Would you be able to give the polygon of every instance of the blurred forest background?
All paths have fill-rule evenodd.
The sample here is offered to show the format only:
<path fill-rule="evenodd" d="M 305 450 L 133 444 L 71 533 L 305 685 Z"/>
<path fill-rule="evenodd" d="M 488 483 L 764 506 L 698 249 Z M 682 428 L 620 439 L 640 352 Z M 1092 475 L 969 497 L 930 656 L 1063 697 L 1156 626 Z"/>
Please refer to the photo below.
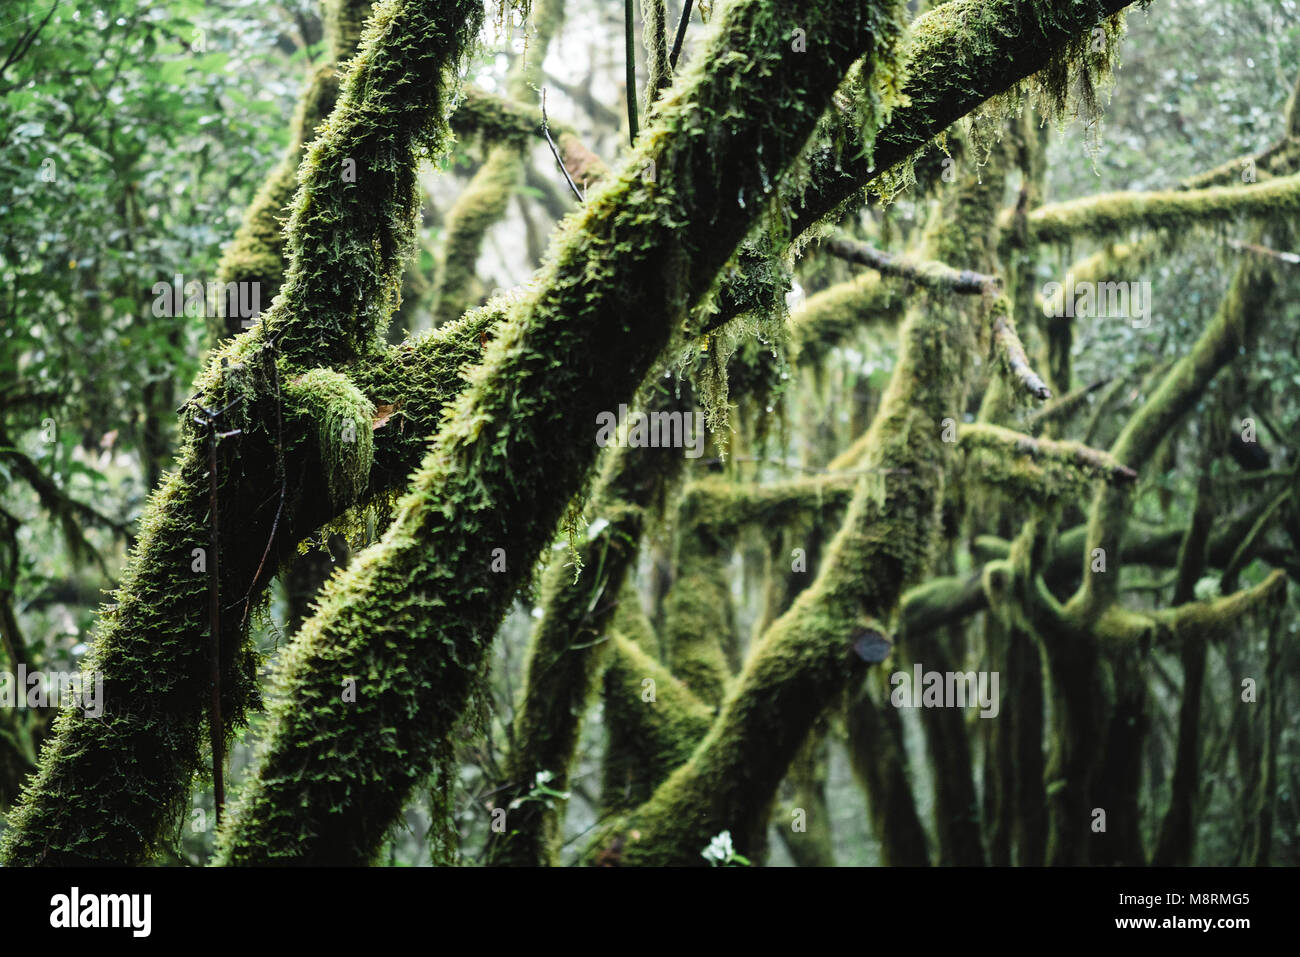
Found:
<path fill-rule="evenodd" d="M 1074 742 L 1094 749 L 1130 805 L 1109 807 L 1107 863 L 1300 864 L 1298 592 L 1272 574 L 1300 575 L 1300 298 L 1293 195 L 1211 213 L 1141 206 L 1072 213 L 1061 204 L 1106 193 L 1254 188 L 1300 171 L 1300 124 L 1289 114 L 1300 68 L 1300 10 L 1294 0 L 1158 0 L 1128 13 L 1126 34 L 1101 38 L 1114 65 L 1095 91 L 1100 108 L 1049 118 L 1030 108 L 992 113 L 951 133 L 956 181 L 937 156 L 885 202 L 863 201 L 779 266 L 780 303 L 704 337 L 659 371 L 709 408 L 709 450 L 666 469 L 613 624 L 583 639 L 608 645 L 583 706 L 572 766 L 517 778 L 531 637 L 543 615 L 542 569 L 521 590 L 494 640 L 484 695 L 437 774 L 423 779 L 376 860 L 398 866 L 494 859 L 493 808 L 536 808 L 559 819 L 544 855 L 563 865 L 591 858 L 603 824 L 638 807 L 694 749 L 736 685 L 751 648 L 813 578 L 849 501 L 835 470 L 877 412 L 900 360 L 899 328 L 927 281 L 868 266 L 880 250 L 1004 277 L 1031 363 L 1054 393 L 1046 403 L 987 399 L 987 368 L 958 420 L 1110 449 L 1138 474 L 1128 524 L 1130 560 L 1109 569 L 1120 602 L 1155 621 L 1190 603 L 1216 607 L 1222 620 L 1168 642 L 1146 631 L 1135 663 L 1126 651 L 1102 669 L 1123 720 Z M 120 580 L 148 496 L 173 464 L 181 405 L 224 328 L 201 316 L 155 316 L 155 283 L 230 276 L 232 242 L 258 192 L 296 146 L 295 109 L 314 76 L 336 59 L 318 2 L 11 0 L 0 17 L 0 670 L 75 670 L 92 640 L 100 606 Z M 817 704 L 816 720 L 774 794 L 753 793 L 768 822 L 760 841 L 730 834 L 698 847 L 699 862 L 789 865 L 1042 862 L 1046 852 L 1053 735 L 1062 705 L 1022 617 L 997 614 L 981 591 L 1030 551 L 1061 602 L 1081 584 L 1085 533 L 1099 481 L 1036 475 L 1027 481 L 1060 486 L 1036 502 L 997 437 L 972 436 L 965 468 L 995 476 L 952 483 L 932 573 L 900 598 L 891 659 Z M 454 118 L 455 148 L 420 171 L 420 220 L 388 342 L 423 334 L 527 280 L 540 263 L 555 223 L 580 206 L 545 138 Z M 457 103 L 507 101 L 535 120 L 544 87 L 551 134 L 560 141 L 580 192 L 629 148 L 623 4 L 568 0 L 545 37 L 535 35 L 543 0 L 524 25 L 487 21 Z M 250 629 L 265 670 L 286 647 L 325 577 L 384 532 L 389 516 L 382 503 L 312 537 L 282 569 Z M 1219 374 L 1194 383 L 1194 401 L 1146 444 L 1116 450 L 1123 431 L 1228 309 L 1227 327 L 1252 330 Z M 891 708 L 888 673 L 926 668 L 1001 671 L 1001 715 Z M 1066 276 L 1150 282 L 1150 324 L 1080 315 L 1065 334 L 1044 315 L 1043 287 Z M 944 191 L 992 189 L 1004 236 L 990 253 L 969 223 L 965 260 L 952 261 L 925 233 L 934 216 L 956 217 Z M 12 808 L 50 730 L 50 711 L 0 710 L 0 810 Z M 213 782 L 202 775 L 160 861 L 199 866 L 214 853 Z M 268 720 L 255 709 L 230 746 L 226 788 L 240 791 Z M 644 124 L 654 49 L 640 1 L 635 10 L 636 84 Z M 1245 270 L 1267 271 L 1272 293 L 1238 306 L 1263 318 L 1232 314 L 1231 291 Z M 588 542 L 613 519 L 591 494 L 573 535 Z M 985 294 L 926 291 L 945 309 L 988 310 Z M 637 717 L 643 673 L 658 678 L 659 717 Z M 697 4 L 680 55 L 691 64 L 705 29 Z M 559 531 L 544 564 L 570 563 L 574 537 Z M 683 4 L 666 0 L 667 38 L 673 40 Z M 1257 682 L 1258 700 L 1242 702 L 1243 677 Z"/>

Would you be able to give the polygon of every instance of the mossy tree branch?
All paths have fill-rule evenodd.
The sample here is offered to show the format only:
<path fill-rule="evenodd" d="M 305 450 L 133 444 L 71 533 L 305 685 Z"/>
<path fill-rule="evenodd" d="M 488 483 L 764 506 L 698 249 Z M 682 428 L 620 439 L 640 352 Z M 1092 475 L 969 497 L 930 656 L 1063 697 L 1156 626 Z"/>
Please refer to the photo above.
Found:
<path fill-rule="evenodd" d="M 452 129 L 460 136 L 480 135 L 486 143 L 507 142 L 522 148 L 532 138 L 545 138 L 540 111 L 473 86 L 467 88 L 450 119 Z M 546 125 L 559 147 L 566 171 L 578 183 L 588 187 L 593 186 L 609 172 L 606 164 L 584 144 L 578 133 L 571 126 L 548 119 Z"/>
<path fill-rule="evenodd" d="M 491 227 L 502 219 L 523 178 L 525 156 L 521 144 L 504 142 L 491 145 L 485 161 L 456 199 L 446 217 L 444 242 L 438 256 L 433 305 L 434 326 L 459 318 L 479 297 L 475 287 L 478 261 L 484 239 Z M 532 91 L 540 86 L 542 62 L 550 45 L 563 23 L 564 7 L 562 0 L 534 0 L 529 24 L 535 28 L 531 41 L 515 65 L 507 82 L 508 99 L 521 102 L 532 97 Z"/>
<path fill-rule="evenodd" d="M 737 206 L 736 195 L 761 195 L 764 181 L 792 163 L 850 64 L 865 51 L 871 64 L 887 64 L 899 29 L 895 4 L 802 2 L 794 12 L 823 40 L 818 57 L 790 57 L 783 42 L 789 12 L 754 0 L 730 4 L 712 24 L 699 62 L 671 90 L 626 167 L 566 223 L 532 291 L 520 299 L 451 413 L 385 538 L 328 585 L 319 610 L 285 656 L 269 741 L 258 772 L 218 836 L 224 863 L 368 861 L 415 783 L 430 770 L 478 677 L 486 644 L 516 587 L 550 537 L 566 502 L 579 490 L 595 455 L 590 431 L 596 413 L 626 401 L 663 349 L 691 302 L 706 292 L 726 259 L 753 224 L 758 205 Z M 484 545 L 495 541 L 508 550 L 508 571 L 489 578 Z M 339 702 L 339 682 L 349 675 L 372 676 L 353 704 Z M 639 175 L 647 160 L 656 163 L 657 179 L 649 184 Z"/>
<path fill-rule="evenodd" d="M 896 326 L 904 312 L 905 298 L 895 289 L 875 275 L 865 274 L 829 287 L 809 297 L 790 320 L 791 360 L 812 367 L 820 365 L 826 354 L 855 331 L 883 324 L 888 327 Z"/>
<path fill-rule="evenodd" d="M 886 699 L 888 694 L 873 690 L 872 676 L 868 676 L 844 708 L 851 770 L 868 797 L 868 813 L 873 834 L 881 846 L 881 863 L 886 866 L 926 866 L 930 864 L 927 833 L 921 821 L 907 768 L 907 756 L 900 713 L 891 704 L 877 704 L 876 695 Z"/>
<path fill-rule="evenodd" d="M 483 11 L 470 1 L 390 0 L 377 9 L 340 91 L 339 102 L 305 160 L 287 246 L 291 265 L 284 289 L 257 329 L 230 342 L 199 377 L 195 402 L 214 409 L 229 405 L 240 438 L 222 445 L 220 496 L 222 527 L 221 595 L 239 610 L 258 600 L 276 564 L 260 564 L 262 549 L 235 548 L 232 530 L 252 541 L 272 541 L 276 563 L 291 554 L 296 537 L 332 518 L 311 408 L 280 408 L 270 363 L 282 362 L 285 380 L 319 366 L 346 366 L 349 359 L 373 349 L 379 325 L 396 296 L 405 245 L 414 228 L 416 152 L 444 144 L 446 87 L 477 31 Z M 206 696 L 205 615 L 207 588 L 202 569 L 209 530 L 204 434 L 184 423 L 177 465 L 151 497 L 115 603 L 102 617 L 84 670 L 103 675 L 104 717 L 94 721 L 71 709 L 60 713 L 39 769 L 13 814 L 0 854 L 6 864 L 139 863 L 154 853 L 187 801 L 194 773 L 201 765 L 199 732 Z M 229 736 L 255 698 L 255 658 L 243 630 L 244 613 L 221 618 L 222 715 Z M 273 540 L 278 496 L 266 494 L 286 477 L 289 484 L 288 520 Z M 343 159 L 356 161 L 356 182 L 343 182 Z M 276 426 L 284 411 L 284 435 Z"/>
<path fill-rule="evenodd" d="M 1300 209 L 1300 173 L 1251 184 L 1209 187 L 1199 190 L 1177 190 L 1102 194 L 1037 208 L 1026 216 L 1029 239 L 1041 243 L 1065 245 L 1084 236 L 1096 240 L 1117 239 L 1139 231 L 1163 231 L 1170 234 L 1225 221 L 1268 221 L 1294 217 Z"/>
<path fill-rule="evenodd" d="M 283 218 L 298 188 L 298 172 L 304 149 L 334 107 L 339 91 L 339 71 L 356 50 L 365 17 L 372 7 L 371 0 L 325 0 L 325 29 L 328 53 L 326 61 L 314 69 L 291 122 L 289 144 L 282 158 L 263 183 L 246 212 L 232 243 L 225 250 L 216 271 L 220 284 L 248 282 L 260 285 L 260 302 L 269 305 L 278 293 L 287 265 Z M 240 316 L 227 316 L 225 328 L 212 330 L 219 340 L 243 332 Z"/>
<path fill-rule="evenodd" d="M 932 291 L 947 291 L 969 294 L 987 294 L 1002 289 L 1001 277 L 955 268 L 943 262 L 921 261 L 888 253 L 861 242 L 843 237 L 832 237 L 821 244 L 832 254 L 847 261 L 872 268 L 882 275 L 901 278 Z"/>
<path fill-rule="evenodd" d="M 623 587 L 634 564 L 648 516 L 677 474 L 683 461 L 681 449 L 620 447 L 611 450 L 591 501 L 590 516 L 602 524 L 578 546 L 579 572 L 557 562 L 546 571 L 541 602 L 544 614 L 534 633 L 528 653 L 524 688 L 515 721 L 513 746 L 505 763 L 506 780 L 499 793 L 498 806 L 509 806 L 527 792 L 539 773 L 550 773 L 550 788 L 565 791 L 583 716 L 595 680 L 609 622 L 630 594 Z M 505 832 L 493 832 L 488 841 L 486 861 L 495 866 L 542 866 L 553 863 L 562 809 L 533 801 L 507 812 Z"/>
<path fill-rule="evenodd" d="M 971 458 L 968 468 L 973 479 L 1001 487 L 1010 496 L 1048 502 L 1077 491 L 1098 479 L 1115 485 L 1126 485 L 1136 480 L 1137 473 L 1118 462 L 1109 454 L 1072 441 L 1037 438 L 1002 427 L 985 424 L 962 425 L 958 431 L 958 444 Z"/>
<path fill-rule="evenodd" d="M 713 722 L 714 710 L 694 696 L 688 688 L 641 646 L 616 633 L 612 637 L 612 653 L 604 677 L 603 696 L 606 724 L 609 730 L 605 760 L 603 788 L 605 811 L 616 812 L 635 807 L 649 798 L 657 786 L 688 759 Z"/>
<path fill-rule="evenodd" d="M 1111 450 L 1112 457 L 1132 467 L 1138 467 L 1191 408 L 1214 377 L 1246 347 L 1250 345 L 1267 312 L 1275 283 L 1272 270 L 1266 263 L 1247 261 L 1236 270 L 1217 312 L 1188 353 L 1173 366 L 1149 400 L 1130 418 Z M 1085 546 L 1083 583 L 1072 601 L 1073 613 L 1084 617 L 1096 613 L 1115 596 L 1118 575 L 1093 574 L 1088 571 L 1095 549 L 1107 548 L 1113 565 L 1119 565 L 1125 528 L 1132 508 L 1132 490 L 1107 485 L 1098 491 L 1091 507 L 1088 538 Z"/>
<path fill-rule="evenodd" d="M 975 351 L 975 331 L 959 310 L 914 303 L 902 328 L 899 360 L 877 416 L 863 442 L 859 465 L 863 470 L 844 521 L 830 545 L 817 576 L 755 646 L 713 726 L 688 763 L 677 770 L 645 804 L 607 826 L 587 850 L 590 858 L 617 848 L 618 861 L 627 864 L 700 864 L 700 852 L 715 834 L 729 829 L 740 853 L 750 853 L 762 843 L 772 799 L 793 758 L 827 705 L 867 668 L 856 638 L 878 635 L 867 647 L 887 647 L 885 627 L 904 588 L 916 581 L 929 567 L 953 446 L 941 440 L 942 420 L 963 401 L 964 382 Z M 1000 186 L 966 177 L 932 222 L 924 252 L 930 258 L 969 248 L 959 211 L 996 208 Z"/>
<path fill-rule="evenodd" d="M 907 104 L 892 112 L 889 123 L 877 135 L 873 156 L 855 156 L 861 146 L 856 124 L 848 114 L 836 129 L 847 139 L 841 156 L 826 154 L 813 158 L 812 183 L 801 199 L 808 226 L 834 213 L 880 175 L 925 149 L 943 131 L 988 100 L 1001 94 L 1038 95 L 1048 109 L 1062 110 L 1079 82 L 1109 69 L 1109 54 L 1090 50 L 1091 30 L 1099 24 L 1110 33 L 1119 31 L 1117 16 L 1132 0 L 1073 0 L 1067 3 L 1050 3 L 1043 0 L 950 0 L 914 20 L 908 39 L 908 74 L 902 90 Z M 1117 45 L 1111 35 L 1105 47 L 1112 52 Z"/>

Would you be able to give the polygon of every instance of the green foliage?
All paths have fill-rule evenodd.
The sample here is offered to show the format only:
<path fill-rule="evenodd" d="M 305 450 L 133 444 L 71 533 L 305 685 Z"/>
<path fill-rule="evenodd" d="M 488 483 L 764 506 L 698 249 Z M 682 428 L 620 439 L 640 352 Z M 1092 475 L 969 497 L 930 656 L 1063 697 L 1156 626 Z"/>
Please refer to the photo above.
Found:
<path fill-rule="evenodd" d="M 497 5 L 495 35 L 470 0 L 386 0 L 353 60 L 366 0 L 210 10 L 188 0 L 147 8 L 118 0 L 98 14 L 20 2 L 0 75 L 0 459 L 0 671 L 12 662 L 99 670 L 107 715 L 0 710 L 0 846 L 5 864 L 220 863 L 647 864 L 930 863 L 1094 864 L 1296 862 L 1295 720 L 1278 708 L 1294 672 L 1296 554 L 1294 201 L 1299 123 L 1296 10 L 1228 0 L 1167 0 L 1125 20 L 1122 0 L 927 3 L 906 32 L 900 3 L 734 0 L 690 25 L 675 84 L 661 91 L 672 4 L 643 0 L 642 134 L 629 150 L 620 89 L 625 59 L 575 56 L 623 40 L 622 10 L 552 2 Z M 260 284 L 263 323 L 223 344 L 198 375 L 208 316 L 152 316 L 152 287 L 179 274 Z M 1000 672 L 1000 718 L 894 710 L 889 668 Z M 649 413 L 705 414 L 711 453 L 593 445 L 593 418 L 624 403 Z M 219 558 L 220 681 L 232 803 L 220 835 L 188 820 L 213 811 L 207 749 L 209 562 Z M 1045 282 L 1151 282 L 1150 326 L 1061 311 Z M 359 552 L 316 596 L 276 574 L 341 532 Z M 892 259 L 829 257 L 831 234 Z M 961 272 L 998 277 L 971 296 L 949 288 Z M 1111 809 L 1109 834 L 1077 828 L 1093 806 Z M 204 409 L 223 409 L 213 471 Z M 260 670 L 271 661 L 273 707 L 262 713 Z M 1241 675 L 1260 681 L 1260 706 L 1240 696 Z M 541 86 L 558 158 L 541 136 Z M 524 281 L 478 308 L 490 284 Z"/>

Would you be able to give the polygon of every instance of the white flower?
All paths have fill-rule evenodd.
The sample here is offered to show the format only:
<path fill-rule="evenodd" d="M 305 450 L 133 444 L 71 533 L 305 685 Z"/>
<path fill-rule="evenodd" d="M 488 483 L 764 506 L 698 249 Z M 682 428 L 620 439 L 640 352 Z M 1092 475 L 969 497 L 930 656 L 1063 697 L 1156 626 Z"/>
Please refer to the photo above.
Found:
<path fill-rule="evenodd" d="M 701 854 L 705 859 L 717 864 L 725 863 L 731 860 L 734 854 L 732 840 L 729 830 L 724 830 L 718 835 L 712 838 L 709 845 Z"/>

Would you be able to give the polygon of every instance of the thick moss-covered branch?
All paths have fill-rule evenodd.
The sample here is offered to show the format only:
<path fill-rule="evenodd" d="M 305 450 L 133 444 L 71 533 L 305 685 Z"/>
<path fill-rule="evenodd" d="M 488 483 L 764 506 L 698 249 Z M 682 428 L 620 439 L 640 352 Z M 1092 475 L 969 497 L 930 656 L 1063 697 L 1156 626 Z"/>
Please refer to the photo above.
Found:
<path fill-rule="evenodd" d="M 1172 234 L 1225 221 L 1264 221 L 1293 219 L 1300 211 L 1300 173 L 1257 183 L 1189 190 L 1109 193 L 1040 207 L 1030 212 L 1026 218 L 1030 239 L 1042 243 L 1067 244 L 1082 237 L 1094 239 L 1116 239 L 1137 231 L 1161 231 Z"/>
<path fill-rule="evenodd" d="M 1086 101 L 1099 76 L 1109 70 L 1122 23 L 1118 15 L 1132 0 L 1072 0 L 1062 3 L 1039 0 L 953 0 L 939 5 L 912 22 L 908 45 L 908 76 L 902 90 L 905 104 L 892 112 L 890 122 L 879 132 L 872 157 L 856 156 L 857 125 L 847 113 L 836 130 L 846 138 L 842 155 L 825 154 L 812 158 L 812 184 L 802 197 L 801 219 L 806 227 L 837 211 L 869 184 L 925 148 L 951 125 L 993 97 L 1035 96 L 1049 112 L 1062 112 L 1077 89 Z M 1099 25 L 1108 33 L 1104 52 L 1093 51 L 1091 30 Z M 907 179 L 894 169 L 895 179 Z"/>
<path fill-rule="evenodd" d="M 552 774 L 551 787 L 563 790 L 582 714 L 580 689 L 587 688 L 595 673 L 594 647 L 603 637 L 608 614 L 597 593 L 608 595 L 623 580 L 640 540 L 646 511 L 658 503 L 684 463 L 681 449 L 620 447 L 611 456 L 588 511 L 601 530 L 578 547 L 582 571 L 577 579 L 557 566 L 548 571 L 543 600 L 543 618 L 529 652 L 528 676 L 515 728 L 515 747 L 507 760 L 507 782 L 501 792 L 501 804 L 508 804 L 541 770 Z M 733 627 L 725 617 L 715 625 L 699 624 L 701 613 L 707 620 L 730 603 L 726 590 L 707 601 L 697 586 L 721 582 L 710 557 L 693 558 L 704 536 L 729 538 L 744 525 L 782 524 L 822 508 L 842 509 L 847 502 L 854 478 L 839 476 L 753 489 L 714 479 L 695 483 L 685 499 L 683 540 L 686 556 L 678 565 L 679 580 L 667 598 L 665 638 L 681 676 L 694 676 L 693 688 L 705 684 L 707 698 L 716 704 L 728 676 L 728 661 L 720 657 L 719 630 Z M 551 861 L 556 809 L 542 802 L 528 802 L 510 814 L 508 831 L 502 837 L 490 836 L 488 859 L 493 864 L 539 864 Z M 694 405 L 691 394 L 653 387 L 646 411 L 652 422 L 662 414 L 690 415 Z"/>
<path fill-rule="evenodd" d="M 345 375 L 318 367 L 285 384 L 284 397 L 287 403 L 300 409 L 315 426 L 322 465 L 332 501 L 336 507 L 344 508 L 357 501 L 368 480 L 374 458 L 372 424 L 374 406 Z"/>
<path fill-rule="evenodd" d="M 935 577 L 907 592 L 900 606 L 898 637 L 956 622 L 989 607 L 982 583 L 983 569 L 978 569 L 968 575 Z M 1124 554 L 1126 564 L 1172 567 L 1176 564 L 1186 527 L 1158 527 L 1134 521 L 1130 523 Z M 1087 525 L 1081 525 L 1060 533 L 1043 567 L 1044 580 L 1055 589 L 1071 585 L 1078 577 L 1078 556 L 1086 541 Z M 1210 537 L 1206 559 L 1208 567 L 1222 569 L 1226 567 L 1243 538 L 1257 522 L 1266 505 L 1247 510 L 1225 522 Z M 980 536 L 975 543 L 977 556 L 990 563 L 1006 560 L 1010 552 L 1011 543 L 993 536 Z M 1284 551 L 1268 557 L 1275 563 L 1286 558 Z"/>
<path fill-rule="evenodd" d="M 711 730 L 687 764 L 677 770 L 645 804 L 605 828 L 588 851 L 590 857 L 617 847 L 621 864 L 699 864 L 701 851 L 721 830 L 729 830 L 740 853 L 752 853 L 762 840 L 771 801 L 790 764 L 821 713 L 869 663 L 881 661 L 890 645 L 885 627 L 903 591 L 929 570 L 953 445 L 942 440 L 942 420 L 963 404 L 965 381 L 976 350 L 973 325 L 951 304 L 915 303 L 901 330 L 900 356 L 879 411 L 861 446 L 861 474 L 843 523 L 829 547 L 816 578 L 756 644 Z M 939 257 L 972 247 L 959 210 L 987 223 L 1000 198 L 1002 179 L 990 176 L 983 184 L 970 175 L 947 199 L 926 233 L 925 255 Z"/>
<path fill-rule="evenodd" d="M 798 311 L 792 315 L 790 332 L 792 360 L 812 366 L 818 365 L 829 351 L 856 331 L 881 324 L 896 325 L 903 315 L 905 298 L 895 289 L 875 275 L 866 274 L 832 286 L 809 297 Z"/>
<path fill-rule="evenodd" d="M 1194 190 L 1268 180 L 1276 176 L 1290 174 L 1300 165 L 1300 131 L 1296 131 L 1257 153 L 1237 157 L 1185 180 L 1179 184 L 1178 189 Z"/>
<path fill-rule="evenodd" d="M 1218 372 L 1249 346 L 1266 315 L 1275 282 L 1270 266 L 1249 260 L 1237 268 L 1217 312 L 1188 353 L 1175 364 L 1146 403 L 1128 421 L 1111 449 L 1112 457 L 1132 467 L 1139 467 L 1191 408 Z M 1121 547 L 1132 504 L 1131 490 L 1107 485 L 1098 491 L 1092 506 L 1084 555 L 1085 569 L 1098 548 L 1108 548 L 1113 556 Z M 1084 572 L 1082 586 L 1074 601 L 1081 613 L 1097 613 L 1102 603 L 1114 598 L 1119 576 Z"/>
<path fill-rule="evenodd" d="M 829 474 L 759 485 L 738 484 L 723 478 L 707 478 L 694 481 L 685 492 L 681 508 L 686 520 L 694 527 L 724 534 L 748 526 L 771 529 L 786 526 L 801 516 L 824 510 L 838 510 L 847 506 L 857 482 L 858 475 Z"/>
<path fill-rule="evenodd" d="M 796 519 L 826 509 L 844 509 L 857 482 L 854 476 L 827 476 L 763 486 L 737 485 L 722 479 L 707 479 L 692 484 L 683 494 L 678 512 L 674 581 L 665 600 L 662 633 L 668 666 L 703 702 L 715 708 L 721 705 L 730 677 L 725 649 L 733 642 L 735 628 L 726 564 L 738 530 L 747 525 L 763 528 L 783 527 Z"/>
<path fill-rule="evenodd" d="M 603 695 L 605 723 L 609 730 L 603 774 L 603 804 L 606 811 L 619 811 L 640 805 L 671 772 L 686 762 L 712 723 L 715 712 L 643 648 L 617 633 L 612 636 L 612 652 L 604 677 Z"/>
<path fill-rule="evenodd" d="M 1002 427 L 985 424 L 962 425 L 958 431 L 958 444 L 969 456 L 968 473 L 973 479 L 1001 487 L 1011 497 L 1050 501 L 1080 490 L 1097 479 L 1114 484 L 1131 484 L 1138 474 L 1117 461 L 1109 454 L 1072 441 L 1037 438 Z"/>
<path fill-rule="evenodd" d="M 362 52 L 343 81 L 337 104 L 305 158 L 288 228 L 289 269 L 280 295 L 263 319 L 263 326 L 279 337 L 278 348 L 289 364 L 341 363 L 372 350 L 377 336 L 397 303 L 402 270 L 413 239 L 420 206 L 415 154 L 442 150 L 447 136 L 446 116 L 459 67 L 476 35 L 481 14 L 464 3 L 434 7 L 411 0 L 387 0 L 376 8 L 363 41 Z"/>
<path fill-rule="evenodd" d="M 325 4 L 325 22 L 329 53 L 327 61 L 313 70 L 290 125 L 290 141 L 282 158 L 263 183 L 247 210 L 232 243 L 225 249 L 217 270 L 218 283 L 244 283 L 258 283 L 260 302 L 268 307 L 278 293 L 287 265 L 283 219 L 298 186 L 298 171 L 304 148 L 333 109 L 339 90 L 339 69 L 355 52 L 365 15 L 371 10 L 371 0 L 328 0 Z M 224 328 L 213 331 L 221 338 L 242 332 L 241 317 L 227 315 Z"/>
<path fill-rule="evenodd" d="M 1157 611 L 1151 616 L 1158 625 L 1157 640 L 1160 644 L 1184 645 L 1190 642 L 1215 641 L 1232 632 L 1234 627 L 1243 619 L 1285 599 L 1287 575 L 1281 570 L 1276 568 L 1261 584 L 1209 601 L 1193 602 L 1170 609 Z"/>
<path fill-rule="evenodd" d="M 220 447 L 221 597 L 236 608 L 221 618 L 222 713 L 229 736 L 255 697 L 256 662 L 242 629 L 250 605 L 258 602 L 278 562 L 293 553 L 297 538 L 333 517 L 315 419 L 309 409 L 282 402 L 276 365 L 295 373 L 344 360 L 372 344 L 384 303 L 395 300 L 403 245 L 414 228 L 416 139 L 432 150 L 444 141 L 445 83 L 453 77 L 481 19 L 481 7 L 469 1 L 391 0 L 378 9 L 341 91 L 339 104 L 305 162 L 288 244 L 292 264 L 284 292 L 256 330 L 232 341 L 198 378 L 196 395 L 187 406 L 176 467 L 151 497 L 141 521 L 141 532 L 113 604 L 101 618 L 85 670 L 103 675 L 105 715 L 94 721 L 70 709 L 60 714 L 40 767 L 11 819 L 0 854 L 7 864 L 139 863 L 153 854 L 184 807 L 200 760 L 200 726 L 207 694 L 206 627 L 209 524 L 206 435 L 187 414 L 194 405 L 228 409 L 222 424 L 242 431 Z M 266 563 L 263 548 L 235 547 L 235 534 L 245 541 L 272 543 Z M 344 158 L 356 160 L 356 181 L 342 182 Z"/>
<path fill-rule="evenodd" d="M 626 402 L 682 322 L 689 304 L 704 294 L 759 212 L 757 203 L 740 206 L 736 196 L 756 196 L 796 158 L 851 62 L 862 55 L 888 69 L 899 26 L 895 4 L 807 0 L 779 13 L 758 0 L 728 4 L 711 26 L 698 60 L 670 91 L 625 168 L 565 223 L 532 289 L 518 299 L 446 422 L 385 538 L 328 585 L 318 611 L 283 657 L 269 739 L 256 775 L 235 806 L 219 839 L 223 862 L 363 862 L 371 858 L 413 787 L 430 772 L 481 673 L 486 643 L 595 459 L 592 427 L 598 413 Z M 784 41 L 791 16 L 824 39 L 817 57 L 790 57 Z M 340 683 L 351 676 L 358 681 L 356 702 L 340 701 Z M 506 550 L 506 571 L 489 572 L 492 546 Z M 658 176 L 650 183 L 640 173 L 653 160 Z"/>
<path fill-rule="evenodd" d="M 673 582 L 664 600 L 662 638 L 666 663 L 671 671 L 701 702 L 714 709 L 720 706 L 731 678 L 725 648 L 734 643 L 735 624 L 727 566 L 733 539 L 694 519 L 689 492 L 677 514 Z"/>
<path fill-rule="evenodd" d="M 786 297 L 791 288 L 791 273 L 783 253 L 764 231 L 756 237 L 746 241 L 736 250 L 731 268 L 726 269 L 720 279 L 716 294 L 695 311 L 692 335 L 704 335 L 725 325 L 739 316 L 750 314 L 765 316 L 783 315 Z"/>

